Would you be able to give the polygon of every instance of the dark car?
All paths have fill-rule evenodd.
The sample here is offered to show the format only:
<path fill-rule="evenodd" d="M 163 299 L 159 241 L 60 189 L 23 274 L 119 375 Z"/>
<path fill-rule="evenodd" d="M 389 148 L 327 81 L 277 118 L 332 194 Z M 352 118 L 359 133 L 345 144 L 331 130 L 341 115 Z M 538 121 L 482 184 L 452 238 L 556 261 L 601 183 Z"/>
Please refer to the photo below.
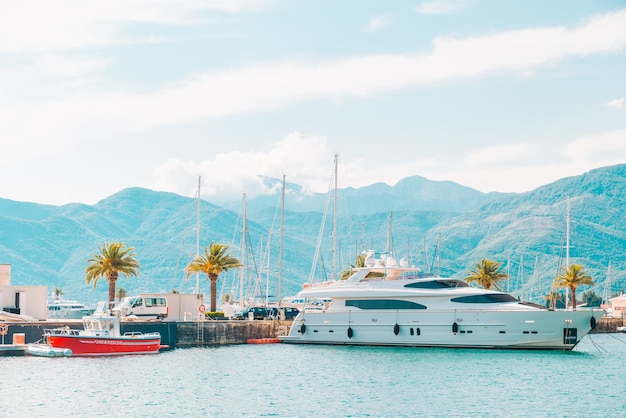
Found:
<path fill-rule="evenodd" d="M 268 309 L 263 307 L 249 307 L 241 312 L 235 313 L 232 318 L 237 319 L 245 320 L 250 318 L 251 315 L 254 320 L 260 320 L 264 319 L 268 317 Z"/>
<path fill-rule="evenodd" d="M 293 307 L 282 307 L 284 308 L 280 308 L 284 311 L 286 321 L 287 320 L 292 320 L 299 314 L 299 310 L 297 308 Z"/>
<path fill-rule="evenodd" d="M 292 320 L 298 315 L 299 311 L 296 307 L 282 307 L 280 308 L 268 308 L 268 319 L 281 319 L 280 311 L 284 312 L 284 320 Z"/>
<path fill-rule="evenodd" d="M 250 312 L 254 320 L 272 319 L 280 319 L 280 313 L 279 309 L 283 311 L 286 320 L 291 320 L 297 316 L 299 312 L 298 308 L 288 307 L 277 308 L 275 307 L 247 307 L 244 311 L 236 313 L 231 317 L 234 319 L 245 320 L 250 318 Z"/>

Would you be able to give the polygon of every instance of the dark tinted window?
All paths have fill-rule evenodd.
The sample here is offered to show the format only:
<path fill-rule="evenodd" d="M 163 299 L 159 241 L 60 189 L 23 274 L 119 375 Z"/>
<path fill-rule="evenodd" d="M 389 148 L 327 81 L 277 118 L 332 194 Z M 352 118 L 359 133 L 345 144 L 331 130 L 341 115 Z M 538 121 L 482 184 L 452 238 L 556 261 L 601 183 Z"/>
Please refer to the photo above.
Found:
<path fill-rule="evenodd" d="M 464 287 L 468 287 L 468 284 L 459 280 L 450 279 L 448 280 L 438 280 L 422 281 L 409 284 L 405 285 L 405 287 L 410 288 L 435 289 L 450 288 Z"/>
<path fill-rule="evenodd" d="M 356 307 L 362 309 L 387 309 L 391 310 L 404 309 L 426 309 L 426 306 L 413 302 L 409 301 L 399 300 L 393 300 L 379 299 L 377 300 L 346 300 L 346 306 L 351 306 Z"/>
<path fill-rule="evenodd" d="M 491 303 L 514 302 L 519 301 L 514 297 L 510 295 L 506 294 L 483 294 L 481 295 L 475 295 L 452 298 L 451 301 L 461 303 Z"/>

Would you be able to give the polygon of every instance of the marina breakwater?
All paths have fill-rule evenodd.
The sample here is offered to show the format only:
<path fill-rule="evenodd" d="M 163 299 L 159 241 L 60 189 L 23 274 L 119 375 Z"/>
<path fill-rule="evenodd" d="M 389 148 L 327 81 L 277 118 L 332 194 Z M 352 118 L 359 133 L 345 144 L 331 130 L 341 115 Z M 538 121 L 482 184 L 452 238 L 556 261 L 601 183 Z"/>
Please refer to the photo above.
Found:
<path fill-rule="evenodd" d="M 259 321 L 217 320 L 210 321 L 191 321 L 179 322 L 157 321 L 131 321 L 121 323 L 121 333 L 140 332 L 144 333 L 157 332 L 161 333 L 161 344 L 166 345 L 171 349 L 176 348 L 245 344 L 248 340 L 273 338 L 287 334 L 292 321 L 268 320 Z M 34 322 L 7 323 L 7 334 L 0 338 L 0 344 L 12 344 L 17 335 L 26 344 L 42 341 L 44 329 L 67 327 L 79 330 L 83 328 L 82 321 L 41 321 Z"/>

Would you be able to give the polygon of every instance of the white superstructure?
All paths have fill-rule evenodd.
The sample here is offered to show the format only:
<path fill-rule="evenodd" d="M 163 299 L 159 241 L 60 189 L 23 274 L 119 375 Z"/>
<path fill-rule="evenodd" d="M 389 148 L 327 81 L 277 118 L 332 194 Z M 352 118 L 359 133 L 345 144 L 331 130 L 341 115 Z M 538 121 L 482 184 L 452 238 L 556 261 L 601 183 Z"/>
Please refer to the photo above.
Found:
<path fill-rule="evenodd" d="M 82 303 L 75 301 L 56 300 L 48 304 L 48 319 L 82 319 L 83 317 L 91 315 L 94 311 L 94 309 L 89 309 Z"/>
<path fill-rule="evenodd" d="M 358 269 L 348 280 L 322 283 L 306 287 L 299 295 L 310 300 L 328 298 L 333 301 L 323 309 L 303 309 L 295 319 L 288 336 L 282 337 L 282 342 L 290 343 L 413 346 L 552 349 L 571 350 L 595 325 L 604 314 L 604 310 L 552 310 L 536 305 L 521 302 L 509 294 L 471 287 L 461 280 L 436 277 L 422 277 L 416 268 L 397 266 L 392 256 L 383 261 L 385 266 L 370 253 L 366 260 L 366 267 Z"/>

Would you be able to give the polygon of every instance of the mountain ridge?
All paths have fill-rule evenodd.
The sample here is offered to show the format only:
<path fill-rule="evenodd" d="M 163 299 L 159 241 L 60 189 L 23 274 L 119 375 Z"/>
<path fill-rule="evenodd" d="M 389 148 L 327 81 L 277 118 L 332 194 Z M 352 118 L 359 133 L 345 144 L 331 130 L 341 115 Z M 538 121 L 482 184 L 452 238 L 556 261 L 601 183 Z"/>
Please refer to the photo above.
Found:
<path fill-rule="evenodd" d="M 393 252 L 408 257 L 423 269 L 462 278 L 479 258 L 490 258 L 502 262 L 511 275 L 510 290 L 522 296 L 545 293 L 562 263 L 566 212 L 569 199 L 571 219 L 571 259 L 584 265 L 596 280 L 595 292 L 601 294 L 609 261 L 614 269 L 613 292 L 626 287 L 626 221 L 623 216 L 626 210 L 626 164 L 592 170 L 579 176 L 567 177 L 525 193 L 483 193 L 452 182 L 434 182 L 419 176 L 411 176 L 391 186 L 380 183 L 359 188 L 346 188 L 338 191 L 341 204 L 337 225 L 339 249 L 337 272 L 349 266 L 358 251 L 366 248 L 383 249 L 391 243 Z M 92 303 L 107 297 L 104 279 L 95 290 L 85 284 L 84 271 L 87 261 L 105 241 L 120 241 L 135 248 L 141 267 L 139 278 L 121 278 L 117 284 L 132 293 L 176 290 L 186 292 L 193 291 L 196 282 L 186 279 L 183 269 L 196 252 L 197 199 L 131 186 L 92 205 L 74 203 L 58 206 L 0 199 L 0 263 L 12 264 L 12 284 L 17 285 L 47 285 L 50 290 L 61 287 L 66 295 Z M 282 295 L 295 294 L 309 277 L 322 222 L 326 194 L 312 194 L 300 200 L 286 193 L 285 206 Z M 248 199 L 248 239 L 257 272 L 245 278 L 243 286 L 261 288 L 258 281 L 265 280 L 268 270 L 261 271 L 269 258 L 270 292 L 275 295 L 278 258 L 277 194 L 270 198 Z M 208 201 L 200 200 L 201 245 L 206 246 L 212 241 L 228 244 L 236 257 L 241 251 L 241 214 Z M 322 260 L 316 270 L 323 274 L 315 280 L 329 279 L 331 272 L 330 224 L 322 233 Z M 236 273 L 223 276 L 218 287 L 222 293 L 238 294 L 235 288 L 241 280 Z M 270 231 L 270 256 L 266 256 Z M 203 278 L 202 291 L 209 286 Z M 303 190 L 292 184 L 291 191 Z"/>

